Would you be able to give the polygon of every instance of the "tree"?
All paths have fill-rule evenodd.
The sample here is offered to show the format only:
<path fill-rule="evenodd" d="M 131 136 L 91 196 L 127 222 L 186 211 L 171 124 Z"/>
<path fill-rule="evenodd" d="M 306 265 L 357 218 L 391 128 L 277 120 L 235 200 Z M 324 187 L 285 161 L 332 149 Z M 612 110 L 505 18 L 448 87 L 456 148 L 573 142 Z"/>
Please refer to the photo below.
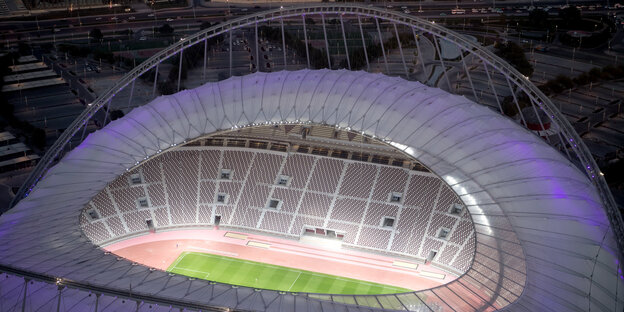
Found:
<path fill-rule="evenodd" d="M 589 78 L 591 82 L 596 82 L 600 80 L 601 76 L 601 72 L 600 68 L 594 67 L 588 72 Z"/>
<path fill-rule="evenodd" d="M 572 79 L 567 76 L 563 75 L 558 75 L 555 79 L 556 82 L 565 89 L 570 89 L 574 87 L 574 83 L 573 83 Z"/>
<path fill-rule="evenodd" d="M 90 48 L 86 46 L 81 46 L 70 44 L 59 44 L 58 46 L 58 50 L 63 53 L 69 53 L 71 56 L 76 57 L 85 57 L 92 52 Z"/>
<path fill-rule="evenodd" d="M 174 87 L 173 83 L 169 81 L 165 81 L 167 82 L 161 82 L 157 85 L 159 92 L 163 95 L 168 95 L 176 93 L 176 89 Z"/>
<path fill-rule="evenodd" d="M 32 50 L 30 46 L 30 45 L 20 41 L 18 44 L 18 53 L 21 55 L 28 55 L 32 54 Z"/>
<path fill-rule="evenodd" d="M 221 81 L 229 78 L 229 74 L 226 73 L 222 71 L 220 71 L 217 76 L 218 76 L 218 81 Z"/>
<path fill-rule="evenodd" d="M 119 110 L 112 110 L 110 114 L 110 120 L 112 121 L 123 117 L 124 115 L 123 111 Z"/>
<path fill-rule="evenodd" d="M 52 44 L 54 43 L 47 42 L 46 43 L 42 43 L 41 45 L 41 49 L 45 51 L 51 51 L 55 49 L 54 45 Z"/>
<path fill-rule="evenodd" d="M 578 76 L 574 78 L 573 77 L 573 82 L 578 85 L 584 85 L 589 83 L 590 81 L 589 75 L 587 73 L 583 73 Z"/>
<path fill-rule="evenodd" d="M 541 9 L 533 9 L 529 14 L 529 21 L 531 25 L 532 26 L 539 29 L 545 29 L 549 26 L 549 22 L 548 20 L 549 16 L 548 12 L 545 11 Z"/>
<path fill-rule="evenodd" d="M 171 34 L 175 31 L 174 30 L 169 24 L 165 24 L 159 28 L 158 31 L 163 34 Z"/>
<path fill-rule="evenodd" d="M 111 64 L 115 63 L 114 54 L 111 52 L 100 49 L 97 49 L 93 51 L 93 58 L 96 60 L 103 60 Z"/>
<path fill-rule="evenodd" d="M 570 6 L 566 8 L 559 11 L 559 16 L 562 20 L 563 25 L 568 28 L 573 27 L 578 24 L 581 20 L 581 13 L 579 9 L 578 9 L 574 6 Z"/>
<path fill-rule="evenodd" d="M 506 60 L 514 67 L 523 75 L 529 77 L 532 75 L 534 69 L 528 61 L 523 50 L 520 46 L 513 42 L 510 41 L 506 43 L 496 43 L 495 47 L 496 49 L 495 53 L 499 56 Z"/>
<path fill-rule="evenodd" d="M 32 133 L 31 140 L 32 145 L 37 148 L 41 150 L 43 150 L 46 144 L 46 134 L 44 130 L 40 128 L 36 128 Z"/>
<path fill-rule="evenodd" d="M 2 100 L 1 98 L 2 103 L 0 103 L 0 114 L 3 118 L 8 120 L 14 118 L 14 106 L 6 101 L 3 96 Z"/>
<path fill-rule="evenodd" d="M 212 23 L 208 21 L 207 21 L 200 23 L 200 30 L 203 30 L 208 28 L 212 26 Z"/>
<path fill-rule="evenodd" d="M 89 34 L 90 37 L 97 41 L 101 41 L 103 39 L 103 35 L 100 29 L 96 28 L 95 28 L 91 30 Z"/>
<path fill-rule="evenodd" d="M 564 89 L 564 87 L 556 80 L 549 80 L 545 85 L 548 89 L 555 93 L 559 93 L 563 91 Z"/>

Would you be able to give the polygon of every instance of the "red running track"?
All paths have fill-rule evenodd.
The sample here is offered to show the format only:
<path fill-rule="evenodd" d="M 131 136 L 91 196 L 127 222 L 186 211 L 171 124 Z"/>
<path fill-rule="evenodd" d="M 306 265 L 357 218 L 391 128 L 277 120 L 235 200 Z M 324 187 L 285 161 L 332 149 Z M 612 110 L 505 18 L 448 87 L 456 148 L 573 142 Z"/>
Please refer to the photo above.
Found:
<path fill-rule="evenodd" d="M 406 260 L 375 254 L 350 250 L 340 249 L 333 250 L 289 240 L 272 237 L 234 231 L 216 230 L 179 230 L 147 234 L 143 236 L 132 238 L 104 247 L 104 249 L 132 261 L 162 270 L 166 270 L 179 256 L 184 251 L 202 252 L 267 263 L 316 272 L 335 275 L 406 288 L 414 291 L 435 287 L 450 282 L 458 277 L 449 274 L 429 265 L 419 263 L 417 269 L 411 269 L 393 266 L 395 260 L 406 262 Z M 445 274 L 445 279 L 428 278 L 420 275 L 421 271 Z M 248 241 L 270 244 L 269 249 L 247 246 Z M 228 232 L 246 235 L 247 239 L 236 239 L 223 236 Z"/>

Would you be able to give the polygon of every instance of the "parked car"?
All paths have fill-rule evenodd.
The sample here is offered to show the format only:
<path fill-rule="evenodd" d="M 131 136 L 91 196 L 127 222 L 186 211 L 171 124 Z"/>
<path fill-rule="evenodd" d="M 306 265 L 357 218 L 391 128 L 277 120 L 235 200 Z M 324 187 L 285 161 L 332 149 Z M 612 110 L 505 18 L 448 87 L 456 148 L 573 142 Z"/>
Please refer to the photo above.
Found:
<path fill-rule="evenodd" d="M 535 50 L 542 52 L 546 52 L 550 50 L 549 49 L 547 46 L 541 45 L 537 45 L 536 47 L 535 45 Z"/>

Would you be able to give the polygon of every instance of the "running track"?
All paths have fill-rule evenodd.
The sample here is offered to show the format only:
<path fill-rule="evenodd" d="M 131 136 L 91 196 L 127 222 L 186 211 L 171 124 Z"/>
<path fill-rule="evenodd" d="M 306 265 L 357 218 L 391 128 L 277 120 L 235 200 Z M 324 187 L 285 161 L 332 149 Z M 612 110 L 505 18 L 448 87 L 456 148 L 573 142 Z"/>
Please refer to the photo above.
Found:
<path fill-rule="evenodd" d="M 445 284 L 457 278 L 432 266 L 419 263 L 417 269 L 411 269 L 393 266 L 395 260 L 407 261 L 406 260 L 375 254 L 342 249 L 336 250 L 327 250 L 314 245 L 303 244 L 296 241 L 235 231 L 213 230 L 182 230 L 153 233 L 129 239 L 104 247 L 104 249 L 132 261 L 162 270 L 166 270 L 179 256 L 184 251 L 202 252 L 273 264 L 288 267 L 391 285 L 416 290 L 426 289 Z M 430 278 L 418 275 L 422 271 L 445 274 L 445 279 Z M 260 248 L 245 245 L 250 241 L 270 244 L 269 248 Z M 228 232 L 246 235 L 247 239 L 236 239 L 223 236 Z"/>

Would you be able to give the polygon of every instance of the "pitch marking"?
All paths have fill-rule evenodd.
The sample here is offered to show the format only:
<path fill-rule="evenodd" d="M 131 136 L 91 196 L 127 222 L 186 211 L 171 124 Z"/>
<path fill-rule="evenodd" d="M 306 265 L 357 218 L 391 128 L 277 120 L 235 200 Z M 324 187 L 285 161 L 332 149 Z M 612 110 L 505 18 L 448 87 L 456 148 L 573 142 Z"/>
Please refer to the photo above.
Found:
<path fill-rule="evenodd" d="M 277 265 L 268 264 L 246 260 L 227 258 L 223 258 L 222 256 L 214 255 L 199 253 L 193 253 L 193 255 L 198 255 L 206 257 L 214 258 L 218 257 L 223 259 L 222 260 L 234 262 L 244 263 L 252 265 L 269 267 L 272 266 L 276 266 L 274 269 L 301 273 L 306 270 L 297 269 L 279 266 Z M 337 280 L 348 282 L 355 282 L 372 286 L 377 286 L 382 284 L 363 281 L 363 280 L 343 278 L 338 276 L 327 274 L 328 276 L 315 273 L 311 271 L 307 271 L 306 274 L 322 278 L 333 278 Z"/>
<path fill-rule="evenodd" d="M 296 282 L 299 278 L 302 272 L 300 271 L 298 275 L 289 288 L 288 291 L 290 291 Z"/>
<path fill-rule="evenodd" d="M 178 263 L 179 264 L 180 261 L 188 254 L 187 252 L 183 252 L 181 257 L 178 257 L 171 268 L 173 271 L 174 267 L 175 269 Z"/>
<path fill-rule="evenodd" d="M 175 268 L 175 270 L 179 270 L 188 271 L 199 273 L 206 274 L 208 276 L 211 274 L 208 272 L 196 270 L 185 268 Z"/>
<path fill-rule="evenodd" d="M 342 281 L 349 282 L 355 282 L 361 284 L 372 286 L 378 286 L 383 284 L 369 282 L 355 279 L 348 279 L 339 277 L 334 275 L 326 276 L 314 273 L 310 271 L 306 271 L 306 275 L 307 274 L 317 277 L 324 278 L 331 278 Z M 255 262 L 247 260 L 241 260 L 237 259 L 225 258 L 222 256 L 199 253 L 194 252 L 193 255 L 197 255 L 206 257 L 215 258 L 217 257 L 222 258 L 221 260 L 244 263 L 252 265 L 256 265 L 268 267 L 277 265 L 266 264 L 259 262 Z M 299 276 L 305 270 L 293 269 L 286 267 L 277 266 L 276 270 L 284 270 L 294 272 L 299 272 Z M 191 253 L 185 252 L 182 257 L 182 258 Z M 204 273 L 208 272 L 199 271 L 197 272 Z M 177 263 L 183 259 L 178 259 Z M 182 269 L 181 267 L 177 269 Z M 297 279 L 300 277 L 298 276 Z"/>

